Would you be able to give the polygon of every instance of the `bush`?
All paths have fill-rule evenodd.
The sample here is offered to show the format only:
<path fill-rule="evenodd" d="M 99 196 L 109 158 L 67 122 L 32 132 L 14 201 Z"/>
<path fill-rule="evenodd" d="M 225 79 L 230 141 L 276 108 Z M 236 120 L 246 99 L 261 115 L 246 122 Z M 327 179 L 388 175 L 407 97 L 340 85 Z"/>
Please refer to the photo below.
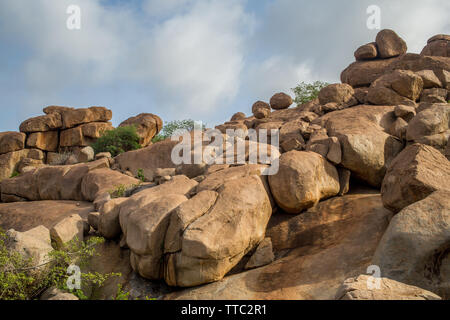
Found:
<path fill-rule="evenodd" d="M 110 152 L 113 157 L 125 152 L 140 149 L 139 138 L 135 126 L 128 126 L 124 127 L 119 127 L 115 129 L 106 131 L 103 134 L 96 142 L 91 145 L 94 150 L 96 154 L 103 152 Z"/>
<path fill-rule="evenodd" d="M 61 290 L 69 292 L 81 299 L 88 299 L 82 290 L 70 290 L 67 286 L 67 281 L 69 276 L 67 269 L 69 265 L 75 264 L 82 268 L 86 266 L 89 260 L 95 253 L 95 246 L 103 242 L 104 238 L 93 237 L 85 242 L 74 240 L 68 243 L 63 250 L 58 250 L 52 251 L 49 255 L 49 262 L 38 266 L 33 266 L 33 261 L 30 259 L 26 259 L 19 253 L 8 249 L 6 244 L 9 240 L 6 234 L 0 228 L 0 300 L 29 300 L 38 299 L 41 294 L 49 288 L 54 286 Z M 111 277 L 122 276 L 118 273 L 100 274 L 101 273 L 82 272 L 81 277 L 82 283 L 100 287 Z"/>
<path fill-rule="evenodd" d="M 293 100 L 298 104 L 303 104 L 311 101 L 317 98 L 319 93 L 321 89 L 329 85 L 328 83 L 320 81 L 316 81 L 313 83 L 308 83 L 302 82 L 296 87 L 292 89 L 295 94 L 296 98 Z"/>
<path fill-rule="evenodd" d="M 183 130 L 192 131 L 194 128 L 194 124 L 195 124 L 194 120 L 190 119 L 185 119 L 187 120 L 175 121 L 171 121 L 166 124 L 163 128 L 161 132 L 152 139 L 153 144 L 154 143 L 159 142 L 171 137 L 177 130 Z M 204 124 L 202 129 L 206 129 Z"/>

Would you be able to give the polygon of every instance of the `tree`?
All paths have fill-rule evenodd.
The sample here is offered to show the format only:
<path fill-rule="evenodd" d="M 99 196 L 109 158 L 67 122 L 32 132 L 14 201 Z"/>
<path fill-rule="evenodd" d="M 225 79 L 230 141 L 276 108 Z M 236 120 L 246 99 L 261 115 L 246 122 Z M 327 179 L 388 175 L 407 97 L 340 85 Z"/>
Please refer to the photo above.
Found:
<path fill-rule="evenodd" d="M 180 130 L 184 130 L 191 131 L 194 129 L 195 121 L 191 119 L 185 119 L 187 120 L 175 121 L 171 121 L 166 124 L 163 128 L 161 132 L 152 139 L 152 142 L 155 143 L 166 139 L 171 137 L 176 131 Z M 201 129 L 205 129 L 205 124 L 203 124 Z"/>
<path fill-rule="evenodd" d="M 140 149 L 139 138 L 135 126 L 127 126 L 123 127 L 119 127 L 115 129 L 106 131 L 97 141 L 92 144 L 92 148 L 93 148 L 96 154 L 102 152 L 110 152 L 113 157 L 117 156 L 119 154 L 133 150 Z"/>
<path fill-rule="evenodd" d="M 321 89 L 329 85 L 328 83 L 320 81 L 316 81 L 313 83 L 308 83 L 302 82 L 296 87 L 292 89 L 295 94 L 296 98 L 293 100 L 298 104 L 303 104 L 311 101 L 317 98 L 319 93 Z"/>

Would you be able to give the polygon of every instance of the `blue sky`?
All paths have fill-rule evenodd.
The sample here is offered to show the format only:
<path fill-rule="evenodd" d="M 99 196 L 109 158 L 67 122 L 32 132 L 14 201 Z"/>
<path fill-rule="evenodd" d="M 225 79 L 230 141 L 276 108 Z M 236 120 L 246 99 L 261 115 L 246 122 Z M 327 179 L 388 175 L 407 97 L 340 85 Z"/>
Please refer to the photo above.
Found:
<path fill-rule="evenodd" d="M 353 59 L 353 52 L 360 45 L 374 40 L 377 31 L 366 29 L 367 7 L 375 3 L 381 10 L 381 28 L 392 28 L 407 41 L 410 52 L 420 52 L 429 37 L 438 33 L 450 33 L 449 15 L 450 5 L 448 0 L 410 1 L 366 0 L 318 1 L 286 0 L 131 0 L 1 0 L 0 5 L 0 104 L 2 115 L 0 119 L 0 131 L 17 130 L 22 120 L 42 114 L 42 109 L 48 105 L 63 105 L 75 107 L 105 106 L 113 110 L 113 125 L 117 124 L 131 116 L 144 112 L 156 113 L 165 121 L 190 118 L 204 121 L 211 126 L 228 120 L 234 112 L 242 111 L 250 115 L 252 103 L 257 100 L 269 100 L 274 92 L 287 91 L 301 81 L 311 82 L 317 80 L 338 82 L 340 73 Z M 81 8 L 81 30 L 68 30 L 66 9 L 73 3 Z"/>

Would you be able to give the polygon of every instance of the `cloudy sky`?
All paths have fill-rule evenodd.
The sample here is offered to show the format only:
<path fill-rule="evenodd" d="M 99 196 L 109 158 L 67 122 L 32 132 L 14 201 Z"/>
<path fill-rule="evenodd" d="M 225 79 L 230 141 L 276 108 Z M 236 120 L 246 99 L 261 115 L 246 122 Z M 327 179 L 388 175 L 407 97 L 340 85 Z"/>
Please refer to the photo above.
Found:
<path fill-rule="evenodd" d="M 377 30 L 370 30 L 365 26 L 369 16 L 366 12 L 368 5 L 378 5 L 381 10 L 381 28 L 392 28 L 407 41 L 409 52 L 420 52 L 429 37 L 438 33 L 450 33 L 450 2 L 446 0 L 318 0 L 312 1 L 294 0 L 13 0 L 0 0 L 0 131 L 17 130 L 21 120 L 42 114 L 42 108 L 48 105 L 63 105 L 76 107 L 105 106 L 113 110 L 113 121 L 115 125 L 129 117 L 144 112 L 156 113 L 166 121 L 190 118 L 204 121 L 210 126 L 229 119 L 234 112 L 241 111 L 249 114 L 254 100 L 269 100 L 273 93 L 289 90 L 301 81 L 311 82 L 316 80 L 338 82 L 340 73 L 353 59 L 353 52 L 360 45 L 374 40 Z M 78 5 L 81 10 L 81 30 L 70 30 L 65 26 L 69 16 L 66 12 L 69 5 Z"/>

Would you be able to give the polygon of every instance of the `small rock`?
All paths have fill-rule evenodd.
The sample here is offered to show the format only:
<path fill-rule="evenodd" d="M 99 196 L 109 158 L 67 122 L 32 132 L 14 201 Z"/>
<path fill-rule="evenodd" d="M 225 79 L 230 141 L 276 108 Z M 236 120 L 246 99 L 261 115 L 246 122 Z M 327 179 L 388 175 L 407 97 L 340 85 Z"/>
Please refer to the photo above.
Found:
<path fill-rule="evenodd" d="M 265 238 L 258 246 L 256 250 L 249 260 L 245 266 L 245 269 L 251 269 L 256 268 L 272 263 L 275 259 L 272 247 L 272 243 L 270 238 Z"/>

